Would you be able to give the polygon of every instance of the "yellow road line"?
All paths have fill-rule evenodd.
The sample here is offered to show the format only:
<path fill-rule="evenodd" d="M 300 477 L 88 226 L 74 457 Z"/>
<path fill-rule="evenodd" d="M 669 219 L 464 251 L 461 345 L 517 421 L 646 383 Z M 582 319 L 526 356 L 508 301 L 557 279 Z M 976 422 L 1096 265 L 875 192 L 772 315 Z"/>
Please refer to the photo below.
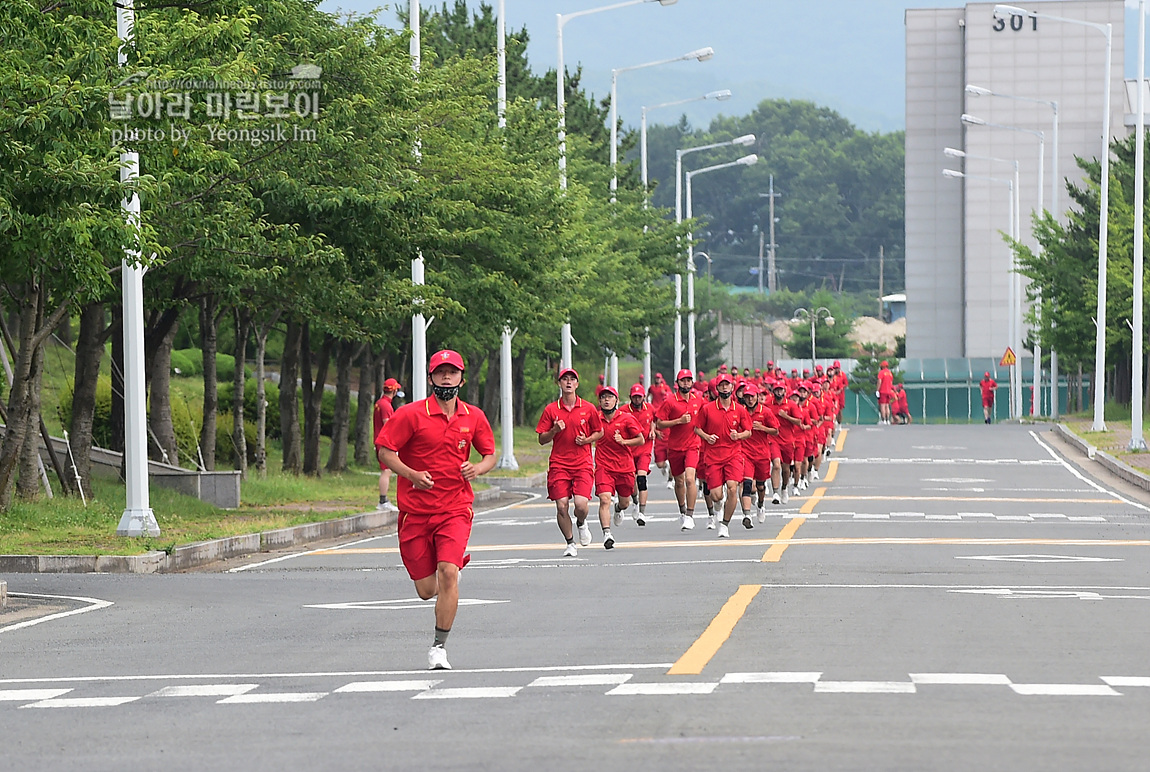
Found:
<path fill-rule="evenodd" d="M 934 496 L 877 496 L 855 495 L 832 495 L 823 497 L 823 501 L 929 501 L 952 502 L 998 502 L 1021 503 L 1059 503 L 1068 504 L 1091 503 L 1110 503 L 1115 504 L 1124 503 L 1120 499 L 1110 498 L 1031 498 L 1009 497 L 956 497 Z M 804 508 L 811 503 L 808 501 Z"/>
<path fill-rule="evenodd" d="M 763 555 L 761 562 L 779 562 L 783 554 L 789 545 L 791 540 L 798 529 L 805 521 L 805 518 L 793 518 L 782 529 L 777 536 L 775 542 Z"/>
<path fill-rule="evenodd" d="M 701 635 L 668 671 L 667 675 L 698 675 L 728 639 L 735 626 L 742 617 L 751 601 L 759 592 L 761 585 L 741 585 L 735 593 L 731 596 Z"/>
<path fill-rule="evenodd" d="M 828 483 L 833 481 L 837 473 L 839 463 L 837 460 L 830 462 L 827 473 L 823 479 L 823 481 Z"/>
<path fill-rule="evenodd" d="M 845 428 L 842 428 L 836 440 L 835 449 L 836 452 L 841 452 L 845 443 L 846 438 L 849 430 Z"/>
<path fill-rule="evenodd" d="M 824 496 L 827 489 L 824 487 L 818 487 L 806 502 L 802 506 L 799 511 L 799 514 L 811 514 L 815 507 Z"/>

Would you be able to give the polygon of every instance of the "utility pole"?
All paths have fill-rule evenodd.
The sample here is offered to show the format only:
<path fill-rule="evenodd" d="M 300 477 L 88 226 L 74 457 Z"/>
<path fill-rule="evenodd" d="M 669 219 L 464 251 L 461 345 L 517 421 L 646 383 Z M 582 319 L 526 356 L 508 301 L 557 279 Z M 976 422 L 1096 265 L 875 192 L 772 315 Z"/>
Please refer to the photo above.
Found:
<path fill-rule="evenodd" d="M 763 294 L 764 290 L 764 281 L 763 277 L 764 271 L 764 249 L 765 233 L 760 227 L 760 241 L 759 248 L 758 271 L 758 290 L 759 294 Z"/>
<path fill-rule="evenodd" d="M 773 183 L 773 174 L 769 178 L 770 182 L 769 193 L 760 193 L 759 196 L 769 198 L 769 232 L 770 240 L 768 256 L 767 274 L 768 292 L 773 293 L 777 290 L 778 284 L 776 261 L 775 221 L 775 198 L 782 195 L 775 193 Z M 759 288 L 760 294 L 763 290 L 763 235 L 760 231 Z"/>
<path fill-rule="evenodd" d="M 884 295 L 884 247 L 880 244 L 880 253 L 879 260 L 880 264 L 879 277 L 879 317 L 880 321 L 885 321 L 883 317 L 883 301 L 882 299 Z"/>

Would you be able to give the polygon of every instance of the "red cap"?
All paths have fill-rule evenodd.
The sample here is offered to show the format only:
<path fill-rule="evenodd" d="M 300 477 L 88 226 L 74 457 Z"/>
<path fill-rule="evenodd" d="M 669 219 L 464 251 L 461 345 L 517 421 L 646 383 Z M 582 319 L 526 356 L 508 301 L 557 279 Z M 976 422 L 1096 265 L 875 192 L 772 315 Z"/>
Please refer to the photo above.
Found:
<path fill-rule="evenodd" d="M 637 383 L 631 387 L 630 392 L 630 396 L 645 396 L 645 389 L 641 384 Z"/>
<path fill-rule="evenodd" d="M 734 382 L 731 376 L 728 373 L 724 372 L 717 376 L 714 382 L 715 386 L 725 382 L 733 384 Z"/>
<path fill-rule="evenodd" d="M 835 360 L 833 364 L 834 368 L 841 368 L 841 365 L 839 360 Z"/>
<path fill-rule="evenodd" d="M 575 369 L 570 367 L 563 368 L 558 372 L 557 380 L 561 380 L 565 375 L 570 374 L 574 375 L 577 380 L 579 379 L 579 375 Z"/>
<path fill-rule="evenodd" d="M 784 381 L 780 380 L 774 380 L 771 384 L 772 391 L 776 389 L 781 389 L 786 390 L 786 385 Z"/>
<path fill-rule="evenodd" d="M 695 376 L 697 380 L 703 380 L 705 377 L 705 371 L 699 370 Z"/>
<path fill-rule="evenodd" d="M 462 357 L 458 352 L 451 350 L 442 350 L 434 355 L 429 361 L 428 372 L 430 375 L 438 367 L 445 364 L 452 365 L 461 371 L 465 370 L 464 362 Z"/>
<path fill-rule="evenodd" d="M 881 362 L 881 367 L 884 368 L 888 368 L 889 366 L 888 362 L 885 360 Z"/>
<path fill-rule="evenodd" d="M 773 368 L 775 365 L 776 364 L 772 361 L 768 361 L 767 363 L 767 367 L 769 368 Z"/>
<path fill-rule="evenodd" d="M 390 390 L 401 390 L 402 386 L 396 379 L 392 378 L 388 378 L 383 385 L 384 388 Z"/>
<path fill-rule="evenodd" d="M 663 381 L 664 377 L 662 373 L 660 372 L 656 372 L 655 375 L 655 380 L 659 381 Z"/>
<path fill-rule="evenodd" d="M 681 369 L 677 374 L 676 381 L 681 380 L 687 378 L 694 380 L 694 374 L 688 369 Z"/>
<path fill-rule="evenodd" d="M 757 396 L 759 393 L 759 388 L 752 383 L 746 383 L 744 390 L 744 396 Z"/>
<path fill-rule="evenodd" d="M 990 378 L 990 374 L 987 370 L 987 372 L 984 372 L 984 378 Z"/>
<path fill-rule="evenodd" d="M 619 396 L 617 390 L 611 386 L 603 386 L 597 389 L 597 397 L 601 397 L 605 393 L 609 393 L 613 395 L 618 402 Z"/>

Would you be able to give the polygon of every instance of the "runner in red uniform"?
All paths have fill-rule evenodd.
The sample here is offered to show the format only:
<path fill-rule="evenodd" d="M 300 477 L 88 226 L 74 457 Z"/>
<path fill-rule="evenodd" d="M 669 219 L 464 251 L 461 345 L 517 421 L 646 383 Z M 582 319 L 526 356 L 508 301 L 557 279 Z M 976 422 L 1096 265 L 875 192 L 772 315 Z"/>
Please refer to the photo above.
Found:
<path fill-rule="evenodd" d="M 640 429 L 644 442 L 633 449 L 636 492 L 633 496 L 633 507 L 630 513 L 640 527 L 646 524 L 646 507 L 648 499 L 647 480 L 650 470 L 652 450 L 656 433 L 654 426 L 655 410 L 653 406 L 645 401 L 643 388 L 639 383 L 631 387 L 629 403 L 622 409 L 634 418 Z"/>
<path fill-rule="evenodd" d="M 984 415 L 984 422 L 990 425 L 994 407 L 995 394 L 998 385 L 988 371 L 984 373 L 984 377 L 980 383 L 981 399 Z"/>
<path fill-rule="evenodd" d="M 668 454 L 666 432 L 656 429 L 654 443 L 654 464 L 663 472 L 668 489 L 674 489 L 673 477 L 670 473 L 667 462 L 667 452 Z M 657 372 L 649 392 L 651 406 L 656 413 L 663 402 L 671 396 L 672 390 L 666 383 L 662 374 Z"/>
<path fill-rule="evenodd" d="M 883 360 L 877 375 L 877 386 L 880 417 L 880 423 L 889 425 L 891 421 L 891 403 L 893 395 L 893 375 L 889 369 L 889 363 Z"/>
<path fill-rule="evenodd" d="M 623 524 L 623 508 L 634 492 L 635 482 L 635 470 L 634 449 L 645 442 L 640 428 L 631 413 L 619 409 L 618 394 L 614 387 L 606 386 L 601 389 L 598 401 L 603 428 L 603 436 L 595 444 L 595 487 L 599 502 L 599 516 L 604 538 L 604 549 L 612 549 L 615 542 L 611 530 L 611 525 L 619 526 Z M 615 493 L 619 496 L 613 519 L 611 512 L 612 497 Z"/>
<path fill-rule="evenodd" d="M 402 387 L 396 379 L 389 378 L 384 382 L 381 396 L 374 405 L 373 414 L 373 438 L 378 438 L 383 427 L 395 412 L 393 404 L 394 397 L 402 395 Z M 380 459 L 379 494 L 379 503 L 377 507 L 378 511 L 395 511 L 396 507 L 388 500 L 388 495 L 392 473 L 390 469 Z M 376 446 L 377 457 L 380 447 Z"/>
<path fill-rule="evenodd" d="M 721 499 L 725 486 L 726 496 L 722 520 L 718 528 L 718 538 L 729 538 L 728 525 L 733 515 L 739 494 L 738 484 L 744 479 L 745 463 L 741 442 L 751 435 L 750 420 L 744 407 L 733 399 L 734 384 L 732 378 L 725 373 L 718 378 L 717 391 L 718 396 L 715 402 L 704 405 L 696 419 L 694 431 L 707 445 L 708 464 L 707 482 L 711 492 L 711 501 L 717 505 Z M 750 529 L 754 526 L 748 514 L 744 513 L 743 526 Z"/>
<path fill-rule="evenodd" d="M 588 546 L 591 541 L 591 533 L 586 521 L 594 476 L 591 445 L 602 436 L 602 425 L 599 412 L 595 406 L 577 396 L 579 377 L 574 368 L 563 368 L 559 374 L 560 399 L 545 406 L 536 428 L 540 445 L 552 444 L 548 467 L 548 498 L 555 501 L 558 525 L 567 544 L 564 556 L 573 557 L 577 555 L 569 509 L 570 502 L 574 501 L 574 514 L 581 546 Z"/>
<path fill-rule="evenodd" d="M 775 490 L 779 495 L 777 501 L 774 496 L 772 502 L 785 504 L 789 502 L 790 488 L 793 481 L 794 445 L 794 435 L 797 430 L 795 417 L 787 396 L 788 390 L 785 380 L 777 378 L 772 387 L 773 401 L 768 403 L 768 408 L 777 420 L 779 431 L 776 443 L 780 458 L 780 486 Z"/>
<path fill-rule="evenodd" d="M 774 461 L 778 454 L 772 438 L 778 436 L 778 421 L 765 405 L 765 393 L 752 383 L 744 391 L 744 405 L 747 409 L 751 425 L 751 434 L 744 443 L 744 453 L 746 461 L 743 502 L 745 512 L 750 506 L 750 486 L 752 482 L 756 492 L 755 509 L 760 523 L 765 522 L 764 508 L 767 483 L 774 477 Z"/>
<path fill-rule="evenodd" d="M 896 384 L 894 388 L 894 392 L 893 413 L 894 423 L 903 425 L 911 423 L 911 417 L 909 409 L 908 399 L 903 384 Z"/>
<path fill-rule="evenodd" d="M 656 429 L 668 431 L 668 464 L 675 483 L 675 492 L 680 512 L 680 526 L 683 531 L 694 529 L 694 509 L 698 493 L 695 474 L 698 462 L 699 438 L 693 433 L 693 422 L 703 403 L 702 398 L 692 389 L 693 379 L 691 371 L 683 369 L 676 374 L 676 392 L 661 405 L 656 412 Z"/>
<path fill-rule="evenodd" d="M 470 482 L 496 466 L 495 443 L 490 424 L 482 411 L 457 399 L 465 368 L 461 355 L 448 349 L 435 354 L 429 362 L 429 380 L 434 396 L 402 407 L 384 426 L 376 442 L 379 458 L 400 478 L 397 486 L 399 551 L 402 560 L 421 600 L 436 597 L 434 642 L 427 655 L 430 669 L 451 669 L 444 647 L 457 611 L 459 596 L 458 573 L 470 558 L 465 553 L 472 526 L 474 494 Z M 470 460 L 472 447 L 482 458 L 473 464 Z"/>

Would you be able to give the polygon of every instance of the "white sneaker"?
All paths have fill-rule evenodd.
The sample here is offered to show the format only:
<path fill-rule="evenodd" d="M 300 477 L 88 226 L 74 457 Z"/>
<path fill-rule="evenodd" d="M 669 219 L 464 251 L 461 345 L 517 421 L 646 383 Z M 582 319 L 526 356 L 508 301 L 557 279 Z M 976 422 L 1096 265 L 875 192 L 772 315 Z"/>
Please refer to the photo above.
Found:
<path fill-rule="evenodd" d="M 766 513 L 765 509 L 760 505 L 757 509 L 757 519 L 760 524 L 764 523 L 766 518 Z"/>
<path fill-rule="evenodd" d="M 694 526 L 695 527 L 693 515 L 681 515 L 681 530 L 686 531 L 693 530 Z"/>
<path fill-rule="evenodd" d="M 614 549 L 615 541 L 609 530 L 605 532 L 603 545 L 606 550 Z"/>
<path fill-rule="evenodd" d="M 612 517 L 612 522 L 613 526 L 618 527 L 622 525 L 624 520 L 624 514 L 622 510 L 615 509 Z"/>
<path fill-rule="evenodd" d="M 747 529 L 752 529 L 753 527 L 752 517 L 751 517 L 749 512 L 743 512 L 742 525 Z"/>
<path fill-rule="evenodd" d="M 573 543 L 568 543 L 563 554 L 564 557 L 576 557 L 578 553 L 576 545 Z"/>
<path fill-rule="evenodd" d="M 592 535 L 589 527 L 585 522 L 578 526 L 579 542 L 580 546 L 589 546 L 592 540 Z"/>
<path fill-rule="evenodd" d="M 781 503 L 785 504 L 789 503 L 790 496 L 788 488 L 784 488 L 781 494 Z"/>
<path fill-rule="evenodd" d="M 772 504 L 777 505 L 781 503 L 781 496 L 780 491 L 777 490 L 773 492 L 772 500 Z"/>
<path fill-rule="evenodd" d="M 711 513 L 708 517 L 707 530 L 714 530 L 716 527 L 716 517 Z"/>
<path fill-rule="evenodd" d="M 639 510 L 634 513 L 634 520 L 638 526 L 645 526 L 646 522 L 646 514 L 640 510 Z"/>
<path fill-rule="evenodd" d="M 816 481 L 820 479 L 819 471 L 816 469 L 811 471 L 811 475 L 812 479 Z"/>
<path fill-rule="evenodd" d="M 729 538 L 729 529 L 727 523 L 720 523 L 718 527 L 718 538 Z"/>
<path fill-rule="evenodd" d="M 451 666 L 447 658 L 446 652 L 444 648 L 440 646 L 434 646 L 429 649 L 428 656 L 428 665 L 430 670 L 450 670 Z"/>
<path fill-rule="evenodd" d="M 672 489 L 672 491 L 675 487 L 675 483 L 673 478 L 667 480 L 666 484 L 666 488 L 668 489 Z"/>

